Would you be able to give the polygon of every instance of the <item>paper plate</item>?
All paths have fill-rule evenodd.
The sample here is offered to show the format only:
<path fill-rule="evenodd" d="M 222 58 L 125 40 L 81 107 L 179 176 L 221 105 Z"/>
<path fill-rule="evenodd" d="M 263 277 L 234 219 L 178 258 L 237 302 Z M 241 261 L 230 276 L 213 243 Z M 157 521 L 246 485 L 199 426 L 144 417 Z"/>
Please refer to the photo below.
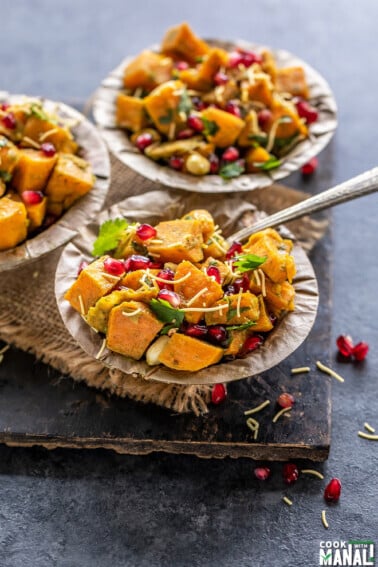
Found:
<path fill-rule="evenodd" d="M 207 40 L 211 44 L 230 50 L 237 47 L 250 50 L 269 49 L 275 56 L 278 67 L 293 66 L 299 65 L 304 68 L 310 91 L 310 103 L 317 108 L 319 115 L 318 121 L 309 127 L 310 137 L 300 143 L 283 158 L 283 164 L 278 168 L 266 173 L 244 174 L 230 181 L 224 181 L 220 176 L 210 175 L 199 177 L 175 171 L 166 166 L 159 165 L 139 152 L 129 139 L 127 131 L 116 126 L 115 121 L 116 97 L 123 87 L 123 72 L 125 67 L 134 57 L 128 57 L 102 81 L 101 87 L 96 91 L 93 100 L 93 115 L 103 137 L 112 153 L 123 163 L 146 178 L 169 187 L 178 188 L 194 192 L 223 193 L 251 190 L 267 186 L 290 175 L 322 150 L 331 140 L 337 125 L 337 106 L 332 92 L 327 82 L 318 72 L 305 62 L 285 50 L 276 50 L 242 41 L 227 42 L 216 40 Z M 149 49 L 159 50 L 159 46 L 153 46 Z"/>
<path fill-rule="evenodd" d="M 21 265 L 34 260 L 52 251 L 70 240 L 77 235 L 80 228 L 84 225 L 97 213 L 101 210 L 110 184 L 110 161 L 107 149 L 95 126 L 76 110 L 65 104 L 48 100 L 38 97 L 29 97 L 22 95 L 10 95 L 1 91 L 0 96 L 0 102 L 7 102 L 12 104 L 24 102 L 28 100 L 37 100 L 42 102 L 47 111 L 56 113 L 63 118 L 74 120 L 78 124 L 72 128 L 72 132 L 80 148 L 78 155 L 83 158 L 91 164 L 96 180 L 93 189 L 79 200 L 55 223 L 34 237 L 28 239 L 19 245 L 9 250 L 0 252 L 0 272 L 15 268 Z"/>
<path fill-rule="evenodd" d="M 64 294 L 76 279 L 79 264 L 84 259 L 91 260 L 90 253 L 101 223 L 108 219 L 123 216 L 131 220 L 155 224 L 162 220 L 178 218 L 191 209 L 200 208 L 208 209 L 226 237 L 253 220 L 253 214 L 258 217 L 255 206 L 250 202 L 250 197 L 228 196 L 216 203 L 211 196 L 191 194 L 168 190 L 151 192 L 143 195 L 128 198 L 104 212 L 93 222 L 87 225 L 75 239 L 65 247 L 58 264 L 55 283 L 55 289 L 58 307 L 66 327 L 87 354 L 95 358 L 102 346 L 103 337 L 92 330 L 64 298 Z M 296 350 L 309 334 L 315 319 L 318 305 L 318 291 L 316 278 L 311 263 L 301 247 L 296 243 L 293 252 L 297 268 L 297 273 L 294 283 L 296 294 L 296 309 L 284 317 L 269 335 L 263 346 L 244 358 L 218 364 L 197 372 L 178 372 L 165 367 L 150 367 L 144 360 L 136 361 L 105 349 L 100 359 L 106 366 L 161 382 L 183 384 L 210 384 L 233 381 L 258 374 L 276 365 Z"/>

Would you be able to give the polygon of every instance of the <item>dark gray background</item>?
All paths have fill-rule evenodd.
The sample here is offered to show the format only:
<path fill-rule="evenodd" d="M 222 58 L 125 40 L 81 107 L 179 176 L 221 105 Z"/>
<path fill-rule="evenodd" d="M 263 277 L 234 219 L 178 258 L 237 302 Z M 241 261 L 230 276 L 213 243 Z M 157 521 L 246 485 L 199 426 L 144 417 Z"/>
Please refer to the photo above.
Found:
<path fill-rule="evenodd" d="M 31 450 L 0 447 L 0 567 L 215 566 L 317 566 L 320 539 L 374 539 L 378 546 L 378 444 L 358 439 L 356 434 L 366 420 L 378 427 L 378 327 L 377 198 L 376 194 L 334 210 L 334 249 L 333 336 L 347 332 L 370 343 L 371 351 L 364 365 L 338 364 L 333 357 L 330 362 L 345 375 L 345 384 L 334 383 L 332 447 L 329 461 L 324 466 L 325 477 L 339 476 L 344 486 L 339 506 L 328 509 L 330 528 L 326 533 L 319 519 L 324 505 L 318 480 L 304 477 L 289 491 L 296 504 L 290 509 L 281 502 L 284 486 L 280 478 L 281 465 L 274 466 L 273 480 L 262 486 L 252 476 L 254 464 L 248 460 L 202 461 L 195 458 L 160 455 L 141 457 L 119 456 L 101 451 L 88 452 Z M 88 98 L 103 77 L 126 55 L 160 39 L 167 26 L 188 19 L 199 34 L 208 37 L 243 38 L 295 52 L 319 70 L 328 80 L 338 100 L 340 127 L 332 145 L 323 153 L 320 170 L 313 180 L 304 184 L 298 174 L 291 177 L 286 183 L 312 190 L 327 179 L 336 183 L 377 165 L 378 5 L 374 0 L 342 0 L 310 2 L 306 0 L 232 0 L 149 1 L 93 0 L 0 0 L 1 27 L 0 42 L 0 63 L 1 89 L 80 103 Z"/>

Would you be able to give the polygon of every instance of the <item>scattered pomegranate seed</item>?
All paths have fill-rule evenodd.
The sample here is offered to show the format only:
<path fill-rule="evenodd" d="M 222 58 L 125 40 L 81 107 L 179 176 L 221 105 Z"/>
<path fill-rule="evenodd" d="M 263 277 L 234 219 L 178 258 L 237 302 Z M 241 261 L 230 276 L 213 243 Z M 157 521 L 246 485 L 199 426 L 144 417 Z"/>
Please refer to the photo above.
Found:
<path fill-rule="evenodd" d="M 222 156 L 222 160 L 225 161 L 231 162 L 236 161 L 239 157 L 239 151 L 236 147 L 230 146 L 223 152 Z"/>
<path fill-rule="evenodd" d="M 211 398 L 213 404 L 217 405 L 223 402 L 225 399 L 227 395 L 227 391 L 225 385 L 221 383 L 217 384 L 215 384 L 212 389 Z"/>
<path fill-rule="evenodd" d="M 240 53 L 236 51 L 232 52 L 231 52 L 229 56 L 228 65 L 229 68 L 236 68 L 238 65 L 243 63 L 243 55 Z"/>
<path fill-rule="evenodd" d="M 16 128 L 16 120 L 14 114 L 11 112 L 10 112 L 3 117 L 2 118 L 2 122 L 7 129 L 12 130 Z"/>
<path fill-rule="evenodd" d="M 182 157 L 178 156 L 171 156 L 169 159 L 169 166 L 173 169 L 177 170 L 181 170 L 182 169 L 184 164 L 184 160 Z"/>
<path fill-rule="evenodd" d="M 153 238 L 157 235 L 157 232 L 155 228 L 148 224 L 142 224 L 136 229 L 136 234 L 140 239 L 144 241 Z"/>
<path fill-rule="evenodd" d="M 190 115 L 187 120 L 187 122 L 188 126 L 196 132 L 202 132 L 204 128 L 204 125 L 202 119 L 198 116 L 194 115 Z"/>
<path fill-rule="evenodd" d="M 123 261 L 114 259 L 112 258 L 107 258 L 104 262 L 104 270 L 111 275 L 120 276 L 125 272 L 125 265 Z"/>
<path fill-rule="evenodd" d="M 298 480 L 299 472 L 299 471 L 297 467 L 294 463 L 285 463 L 283 467 L 283 471 L 282 471 L 284 482 L 289 485 L 294 483 Z"/>
<path fill-rule="evenodd" d="M 131 255 L 124 263 L 125 269 L 127 272 L 136 270 L 141 269 L 151 268 L 151 260 L 148 258 L 144 256 L 138 255 Z"/>
<path fill-rule="evenodd" d="M 43 200 L 44 196 L 42 192 L 38 191 L 24 191 L 21 195 L 21 197 L 23 201 L 26 205 L 35 205 L 40 204 Z"/>
<path fill-rule="evenodd" d="M 11 105 L 7 103 L 3 103 L 0 105 L 0 109 L 3 111 L 7 111 L 10 106 Z"/>
<path fill-rule="evenodd" d="M 197 338 L 200 337 L 204 337 L 206 336 L 208 332 L 208 328 L 204 325 L 196 324 L 188 324 L 185 329 L 184 332 L 186 335 Z"/>
<path fill-rule="evenodd" d="M 352 356 L 354 347 L 352 339 L 350 336 L 346 336 L 342 335 L 337 338 L 336 343 L 339 351 L 344 357 L 349 358 Z"/>
<path fill-rule="evenodd" d="M 333 478 L 328 484 L 325 489 L 324 493 L 324 497 L 326 501 L 330 503 L 332 502 L 336 502 L 339 500 L 341 492 L 341 483 L 339 479 L 337 478 Z"/>
<path fill-rule="evenodd" d="M 242 243 L 237 241 L 234 241 L 228 250 L 226 254 L 226 259 L 228 260 L 232 258 L 237 254 L 243 253 L 242 252 Z"/>
<path fill-rule="evenodd" d="M 257 479 L 263 481 L 267 480 L 270 477 L 271 471 L 268 467 L 258 467 L 254 469 L 254 474 Z"/>
<path fill-rule="evenodd" d="M 296 103 L 296 105 L 297 111 L 299 116 L 304 119 L 307 123 L 307 124 L 311 124 L 317 121 L 318 117 L 318 113 L 316 109 L 306 101 L 302 100 L 301 100 Z"/>
<path fill-rule="evenodd" d="M 233 285 L 235 289 L 235 292 L 238 293 L 241 289 L 244 293 L 245 292 L 249 290 L 250 281 L 248 276 L 245 272 L 241 278 L 237 278 L 234 282 Z"/>
<path fill-rule="evenodd" d="M 229 78 L 228 77 L 225 73 L 221 72 L 218 72 L 214 77 L 214 83 L 218 86 L 224 85 L 228 82 Z"/>
<path fill-rule="evenodd" d="M 161 289 L 158 294 L 156 298 L 161 299 L 167 301 L 172 307 L 177 308 L 178 308 L 181 302 L 181 299 L 179 295 L 173 291 L 166 289 Z"/>
<path fill-rule="evenodd" d="M 178 61 L 175 65 L 176 69 L 180 71 L 181 71 L 185 70 L 189 68 L 189 64 L 185 61 Z"/>
<path fill-rule="evenodd" d="M 262 110 L 258 112 L 257 119 L 258 117 L 258 123 L 261 128 L 263 128 L 268 124 L 269 124 L 272 119 L 272 113 L 270 110 L 266 109 L 262 109 Z"/>
<path fill-rule="evenodd" d="M 240 118 L 241 117 L 241 113 L 240 108 L 235 102 L 231 101 L 228 101 L 225 107 L 225 111 L 231 114 Z"/>
<path fill-rule="evenodd" d="M 251 336 L 246 339 L 246 340 L 243 346 L 242 351 L 242 352 L 247 353 L 253 352 L 255 350 L 260 346 L 263 344 L 263 340 L 261 337 L 257 336 Z"/>
<path fill-rule="evenodd" d="M 353 349 L 353 355 L 356 360 L 357 361 L 361 361 L 365 359 L 368 353 L 369 349 L 369 345 L 365 342 L 359 342 Z"/>
<path fill-rule="evenodd" d="M 177 134 L 177 139 L 187 139 L 193 136 L 194 136 L 195 133 L 193 129 L 189 128 L 183 130 Z"/>
<path fill-rule="evenodd" d="M 166 269 L 160 271 L 157 275 L 160 279 L 166 280 L 167 282 L 168 283 L 158 282 L 157 283 L 159 288 L 162 289 L 167 289 L 173 291 L 173 284 L 168 282 L 172 282 L 174 278 L 174 272 L 168 268 L 164 268 Z"/>
<path fill-rule="evenodd" d="M 250 67 L 252 64 L 256 63 L 261 64 L 262 62 L 262 56 L 254 52 L 243 50 L 242 48 L 238 48 L 237 50 L 242 56 L 242 62 L 246 67 Z"/>
<path fill-rule="evenodd" d="M 195 109 L 199 111 L 204 110 L 208 105 L 199 97 L 193 97 L 192 99 L 192 103 Z"/>
<path fill-rule="evenodd" d="M 295 400 L 293 396 L 289 393 L 284 393 L 280 394 L 277 400 L 277 404 L 282 408 L 284 408 L 293 407 Z"/>
<path fill-rule="evenodd" d="M 151 145 L 153 142 L 153 137 L 150 133 L 146 132 L 146 133 L 141 134 L 136 138 L 135 143 L 136 147 L 143 153 L 147 147 Z"/>
<path fill-rule="evenodd" d="M 206 272 L 208 276 L 214 278 L 214 279 L 219 285 L 221 282 L 221 277 L 219 269 L 215 266 L 209 266 L 208 268 L 207 266 Z"/>
<path fill-rule="evenodd" d="M 227 339 L 228 335 L 225 327 L 221 325 L 215 325 L 208 328 L 208 336 L 211 340 L 211 341 L 216 343 L 217 344 L 222 344 Z"/>
<path fill-rule="evenodd" d="M 84 260 L 80 262 L 77 273 L 77 276 L 79 276 L 82 271 L 89 265 L 89 262 L 88 262 Z"/>
<path fill-rule="evenodd" d="M 311 160 L 302 166 L 301 171 L 303 175 L 312 175 L 316 170 L 318 166 L 318 159 L 314 156 Z"/>
<path fill-rule="evenodd" d="M 218 173 L 220 161 L 217 155 L 213 153 L 208 157 L 210 164 L 210 173 L 214 174 Z"/>
<path fill-rule="evenodd" d="M 40 149 L 42 152 L 46 157 L 51 157 L 55 156 L 56 152 L 56 148 L 55 147 L 52 143 L 46 142 L 42 144 Z"/>

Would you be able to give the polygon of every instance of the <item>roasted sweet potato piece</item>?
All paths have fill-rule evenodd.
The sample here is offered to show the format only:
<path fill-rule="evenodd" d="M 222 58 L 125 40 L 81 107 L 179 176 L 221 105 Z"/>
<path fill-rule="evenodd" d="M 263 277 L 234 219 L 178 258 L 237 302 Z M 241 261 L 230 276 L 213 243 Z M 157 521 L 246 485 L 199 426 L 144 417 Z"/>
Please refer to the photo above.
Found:
<path fill-rule="evenodd" d="M 173 60 L 165 55 L 158 54 L 149 50 L 146 50 L 141 53 L 125 67 L 123 81 L 125 88 L 133 90 L 140 88 L 149 91 L 153 89 L 160 84 L 170 80 L 172 74 L 173 64 Z"/>
<path fill-rule="evenodd" d="M 184 261 L 178 265 L 175 275 L 174 281 L 179 280 L 190 274 L 184 282 L 174 283 L 174 291 L 180 295 L 185 300 L 186 304 L 192 308 L 206 308 L 211 306 L 219 299 L 223 296 L 223 291 L 220 285 L 211 278 L 203 271 L 199 269 L 190 262 Z M 185 319 L 191 323 L 198 323 L 203 315 L 203 311 L 185 312 Z M 195 296 L 199 297 L 193 301 Z"/>
<path fill-rule="evenodd" d="M 148 122 L 147 116 L 145 110 L 144 99 L 126 95 L 122 93 L 119 93 L 116 100 L 116 121 L 119 126 L 132 130 L 134 132 L 140 130 L 146 126 Z"/>
<path fill-rule="evenodd" d="M 161 363 L 170 368 L 181 371 L 188 371 L 195 372 L 216 363 L 220 361 L 223 356 L 223 349 L 209 344 L 199 340 L 179 333 L 176 333 L 172 335 L 160 354 L 159 359 Z"/>
<path fill-rule="evenodd" d="M 197 209 L 190 211 L 183 216 L 181 220 L 198 220 L 200 224 L 203 238 L 205 242 L 214 231 L 215 227 L 214 220 L 211 214 L 207 210 L 203 209 Z"/>
<path fill-rule="evenodd" d="M 133 301 L 127 301 L 113 308 L 110 313 L 108 322 L 107 343 L 108 348 L 123 355 L 138 360 L 142 357 L 149 345 L 162 328 L 164 324 L 159 321 L 148 307 L 144 303 Z"/>
<path fill-rule="evenodd" d="M 220 301 L 216 302 L 214 306 L 225 305 L 224 309 L 217 311 L 207 312 L 205 315 L 206 324 L 209 325 L 221 324 L 238 325 L 258 320 L 260 311 L 258 299 L 255 295 L 249 292 L 243 292 L 245 293 L 230 295 Z M 238 302 L 240 306 L 240 316 L 237 315 L 238 307 Z"/>
<path fill-rule="evenodd" d="M 0 112 L 0 118 L 7 116 L 8 114 L 12 116 L 15 126 L 14 128 L 7 128 L 4 121 L 0 120 L 0 134 L 2 134 L 14 142 L 19 142 L 22 137 L 24 127 L 29 115 L 29 108 L 25 105 L 12 105 L 4 111 L 2 109 Z"/>
<path fill-rule="evenodd" d="M 295 291 L 293 285 L 286 281 L 279 283 L 274 283 L 268 279 L 266 281 L 266 296 L 265 301 L 267 305 L 274 313 L 274 314 L 279 315 L 281 311 L 293 311 L 294 307 Z"/>
<path fill-rule="evenodd" d="M 73 308 L 83 315 L 87 314 L 88 310 L 103 296 L 111 291 L 119 282 L 121 278 L 107 273 L 104 269 L 104 261 L 110 256 L 102 256 L 83 269 L 73 284 L 68 290 L 65 295 L 65 299 L 68 300 Z"/>
<path fill-rule="evenodd" d="M 148 279 L 148 275 L 146 275 L 146 271 L 142 269 L 129 272 L 125 275 L 121 281 L 121 285 L 129 288 L 133 290 L 139 290 L 143 285 L 143 279 Z M 150 269 L 148 274 L 154 275 L 158 275 L 159 270 L 155 269 Z M 153 281 L 151 278 L 150 278 L 151 286 Z"/>
<path fill-rule="evenodd" d="M 183 59 L 190 62 L 195 63 L 197 62 L 199 57 L 203 56 L 209 52 L 210 48 L 208 44 L 196 36 L 187 23 L 185 22 L 177 26 L 168 29 L 163 39 L 161 46 L 161 52 L 178 59 Z"/>
<path fill-rule="evenodd" d="M 68 128 L 59 126 L 56 122 L 32 114 L 28 118 L 24 127 L 21 145 L 24 146 L 30 146 L 29 142 L 24 138 L 28 138 L 39 144 L 47 142 L 52 143 L 55 147 L 57 151 L 67 153 L 76 153 L 78 148 L 77 144 L 74 140 L 72 134 Z"/>
<path fill-rule="evenodd" d="M 158 130 L 164 134 L 168 134 L 173 124 L 177 123 L 179 119 L 177 109 L 185 85 L 180 81 L 171 80 L 157 87 L 144 99 L 145 103 L 145 107 L 148 113 Z"/>
<path fill-rule="evenodd" d="M 207 135 L 207 139 L 218 147 L 223 148 L 234 144 L 246 124 L 242 119 L 228 112 L 226 112 L 217 108 L 209 107 L 202 111 L 201 115 L 209 124 L 210 128 L 208 128 L 208 132 L 214 132 Z"/>
<path fill-rule="evenodd" d="M 43 197 L 40 203 L 32 204 L 33 205 L 25 204 L 27 212 L 28 220 L 29 218 L 28 232 L 32 232 L 38 228 L 42 226 L 46 214 L 47 206 L 47 198 Z"/>
<path fill-rule="evenodd" d="M 245 156 L 246 170 L 250 173 L 263 171 L 261 168 L 262 165 L 267 162 L 274 157 L 264 148 L 260 146 L 256 147 L 253 147 L 247 151 Z"/>
<path fill-rule="evenodd" d="M 224 355 L 233 356 L 239 354 L 242 349 L 246 339 L 248 335 L 248 330 L 244 329 L 245 330 L 233 330 L 229 332 L 230 337 L 230 341 L 228 347 L 224 351 Z"/>
<path fill-rule="evenodd" d="M 299 117 L 295 107 L 291 102 L 283 100 L 282 98 L 277 95 L 273 97 L 271 105 L 271 111 L 272 115 L 270 120 L 264 125 L 263 129 L 268 132 L 277 121 L 279 121 L 276 131 L 276 138 L 288 138 L 296 134 L 300 134 L 304 136 L 308 136 L 308 131 L 307 127 Z"/>
<path fill-rule="evenodd" d="M 249 86 L 248 91 L 248 95 L 250 100 L 260 102 L 269 107 L 272 101 L 273 84 L 269 75 L 259 74 L 255 79 L 253 83 Z"/>
<path fill-rule="evenodd" d="M 87 323 L 93 328 L 102 333 L 106 334 L 110 312 L 114 307 L 126 301 L 130 300 L 128 290 L 116 290 L 99 298 L 97 302 L 88 311 L 86 318 Z"/>
<path fill-rule="evenodd" d="M 19 150 L 19 159 L 12 178 L 12 185 L 20 194 L 25 191 L 43 191 L 46 185 L 48 179 L 56 163 L 58 158 L 57 154 L 51 157 L 46 157 L 41 151 L 34 149 L 27 148 Z"/>
<path fill-rule="evenodd" d="M 281 283 L 287 280 L 291 282 L 296 272 L 294 259 L 288 252 L 289 245 L 287 240 L 282 239 L 278 233 L 272 229 L 265 230 L 252 235 L 248 241 L 243 247 L 244 252 L 253 254 L 266 258 L 265 262 L 261 265 L 261 269 L 274 283 Z"/>
<path fill-rule="evenodd" d="M 161 262 L 173 262 L 178 263 L 185 259 L 194 262 L 199 262 L 204 258 L 202 249 L 203 241 L 201 225 L 198 220 L 174 220 L 172 221 L 164 221 L 155 226 L 157 233 L 156 237 L 148 243 L 148 250 L 151 255 Z"/>
<path fill-rule="evenodd" d="M 250 329 L 254 332 L 266 332 L 270 331 L 273 327 L 273 325 L 268 313 L 266 307 L 263 296 L 259 295 L 258 297 L 260 312 L 259 318 L 257 320 L 255 325 Z"/>
<path fill-rule="evenodd" d="M 191 68 L 181 71 L 179 75 L 180 80 L 184 83 L 191 89 L 202 91 L 207 91 L 211 89 L 214 77 L 221 67 L 226 65 L 228 61 L 228 56 L 227 52 L 219 48 L 211 48 L 208 54 L 204 56 L 203 62 L 195 68 Z"/>
<path fill-rule="evenodd" d="M 5 182 L 9 182 L 11 178 L 13 172 L 19 160 L 19 151 L 17 147 L 9 140 L 4 136 L 0 136 L 0 179 Z"/>
<path fill-rule="evenodd" d="M 294 96 L 298 96 L 307 99 L 309 98 L 309 89 L 307 83 L 304 68 L 299 66 L 294 67 L 286 67 L 277 70 L 276 79 L 276 87 L 277 91 L 290 93 Z"/>
<path fill-rule="evenodd" d="M 27 235 L 27 227 L 28 223 L 27 218 L 26 209 L 23 203 L 14 200 L 6 196 L 0 199 L 0 251 L 6 250 L 17 245 L 25 239 Z"/>
<path fill-rule="evenodd" d="M 273 54 L 269 50 L 265 50 L 261 53 L 262 59 L 261 68 L 265 73 L 269 74 L 274 84 L 276 78 L 277 70 L 276 62 Z"/>
<path fill-rule="evenodd" d="M 206 261 L 201 264 L 201 269 L 205 271 L 208 267 L 213 266 L 217 268 L 219 272 L 221 279 L 222 286 L 230 281 L 231 272 L 229 267 L 223 262 L 210 256 L 206 260 Z"/>
<path fill-rule="evenodd" d="M 220 258 L 224 258 L 225 255 L 229 247 L 229 245 L 223 236 L 217 232 L 213 232 L 209 237 L 205 243 L 203 252 L 206 259 L 207 258 L 212 257 L 216 259 Z"/>
<path fill-rule="evenodd" d="M 256 111 L 251 110 L 245 118 L 245 125 L 238 138 L 237 143 L 240 147 L 248 147 L 253 145 L 257 142 L 255 136 L 262 135 L 258 124 L 258 120 Z"/>

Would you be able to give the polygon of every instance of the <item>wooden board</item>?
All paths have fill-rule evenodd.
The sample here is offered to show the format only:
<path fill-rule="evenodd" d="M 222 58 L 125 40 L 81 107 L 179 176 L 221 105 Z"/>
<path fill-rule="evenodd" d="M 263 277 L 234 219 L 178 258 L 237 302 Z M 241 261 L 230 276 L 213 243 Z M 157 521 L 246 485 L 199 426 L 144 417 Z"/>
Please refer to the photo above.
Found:
<path fill-rule="evenodd" d="M 291 357 L 276 367 L 260 376 L 232 383 L 228 388 L 228 399 L 221 405 L 212 407 L 208 414 L 198 418 L 192 415 L 177 415 L 153 405 L 146 405 L 108 395 L 74 382 L 25 353 L 14 349 L 7 352 L 0 367 L 0 442 L 18 446 L 42 445 L 46 447 L 108 448 L 123 453 L 146 454 L 153 451 L 194 454 L 200 457 L 247 457 L 255 459 L 284 460 L 291 458 L 306 458 L 316 461 L 327 459 L 330 443 L 331 386 L 329 378 L 315 369 L 315 363 L 319 358 L 327 363 L 330 340 L 330 286 L 331 244 L 328 236 L 319 243 L 311 255 L 320 286 L 320 307 L 316 323 L 308 339 Z M 274 425 L 271 420 L 277 409 L 274 402 L 282 391 L 291 392 L 297 400 L 291 418 L 283 417 Z M 255 416 L 261 422 L 257 441 L 246 425 L 243 411 L 256 406 L 268 398 L 274 403 Z M 312 366 L 312 373 L 290 376 L 290 368 L 305 365 Z"/>

